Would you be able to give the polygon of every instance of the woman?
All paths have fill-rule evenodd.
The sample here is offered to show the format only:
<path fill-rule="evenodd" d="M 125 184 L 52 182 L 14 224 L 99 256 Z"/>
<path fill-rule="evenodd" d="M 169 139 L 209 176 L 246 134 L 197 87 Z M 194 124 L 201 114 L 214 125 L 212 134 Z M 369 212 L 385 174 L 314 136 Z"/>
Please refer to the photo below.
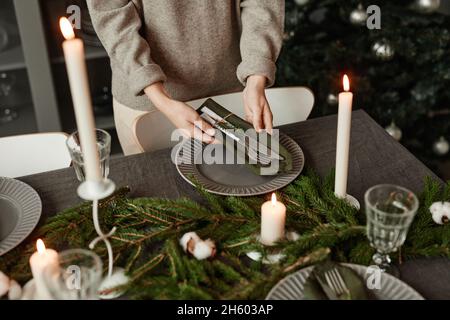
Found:
<path fill-rule="evenodd" d="M 241 91 L 244 85 L 244 107 L 247 120 L 253 123 L 256 130 L 272 130 L 272 115 L 263 90 L 274 83 L 276 67 L 275 63 L 281 49 L 284 23 L 284 0 L 96 0 L 87 0 L 89 9 L 95 29 L 110 57 L 113 76 L 114 111 L 117 131 L 125 154 L 133 154 L 141 151 L 134 138 L 132 130 L 133 122 L 140 114 L 151 112 L 155 120 L 147 134 L 158 135 L 165 146 L 170 139 L 169 127 L 161 121 L 163 115 L 176 127 L 184 130 L 191 136 L 195 135 L 208 143 L 213 141 L 214 131 L 208 123 L 202 121 L 198 115 L 185 101 L 226 93 Z"/>

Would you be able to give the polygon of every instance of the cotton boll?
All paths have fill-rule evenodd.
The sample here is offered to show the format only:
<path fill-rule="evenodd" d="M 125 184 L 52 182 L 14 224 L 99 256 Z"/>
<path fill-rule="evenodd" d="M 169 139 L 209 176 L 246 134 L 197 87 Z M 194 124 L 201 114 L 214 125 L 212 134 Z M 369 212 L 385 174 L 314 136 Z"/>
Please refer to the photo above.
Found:
<path fill-rule="evenodd" d="M 22 289 L 20 285 L 14 280 L 11 280 L 10 283 L 10 287 L 8 295 L 8 299 L 11 300 L 17 300 L 21 299 L 22 295 Z"/>
<path fill-rule="evenodd" d="M 214 256 L 216 252 L 216 247 L 214 243 L 214 242 L 209 239 L 205 241 L 203 241 L 197 242 L 195 246 L 193 254 L 196 259 L 199 260 L 203 260 Z"/>
<path fill-rule="evenodd" d="M 449 213 L 450 211 L 450 202 L 443 202 L 443 204 L 442 209 L 445 211 L 443 212 Z"/>
<path fill-rule="evenodd" d="M 180 244 L 183 248 L 184 251 L 188 253 L 193 255 L 197 260 L 203 260 L 215 256 L 216 252 L 216 247 L 214 242 L 210 238 L 204 241 L 194 232 L 190 232 L 185 234 L 184 234 L 180 240 Z"/>
<path fill-rule="evenodd" d="M 194 232 L 189 232 L 185 234 L 184 234 L 180 240 L 180 244 L 185 252 L 188 252 L 192 254 L 197 243 L 202 241 L 200 237 Z"/>
<path fill-rule="evenodd" d="M 0 298 L 4 296 L 4 295 L 8 293 L 10 286 L 10 281 L 8 277 L 2 272 L 0 270 Z"/>
<path fill-rule="evenodd" d="M 443 211 L 442 210 L 444 206 L 444 202 L 434 202 L 430 207 L 430 211 L 433 215 L 436 211 L 437 212 Z"/>
<path fill-rule="evenodd" d="M 211 247 L 211 256 L 209 257 L 213 258 L 216 254 L 217 251 L 215 243 L 210 239 L 208 239 L 204 242 L 207 244 Z"/>
<path fill-rule="evenodd" d="M 444 224 L 448 222 L 450 217 L 450 203 L 448 202 L 436 202 L 431 205 L 429 210 L 430 210 L 433 219 L 435 223 L 440 224 Z"/>
<path fill-rule="evenodd" d="M 104 278 L 100 285 L 99 289 L 99 297 L 104 300 L 114 299 L 122 295 L 125 292 L 122 290 L 114 289 L 126 285 L 129 281 L 129 279 L 125 272 L 124 268 L 115 267 L 111 276 Z"/>
<path fill-rule="evenodd" d="M 443 218 L 442 216 L 441 220 L 444 224 L 449 222 L 450 216 L 450 202 L 445 202 L 443 208 Z"/>

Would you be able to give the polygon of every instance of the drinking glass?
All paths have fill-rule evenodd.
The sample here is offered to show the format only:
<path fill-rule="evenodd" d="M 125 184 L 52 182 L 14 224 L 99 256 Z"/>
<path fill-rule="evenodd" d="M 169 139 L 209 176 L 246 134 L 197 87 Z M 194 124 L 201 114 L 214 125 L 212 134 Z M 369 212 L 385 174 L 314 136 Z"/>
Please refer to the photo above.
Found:
<path fill-rule="evenodd" d="M 109 161 L 111 149 L 111 137 L 108 132 L 100 129 L 96 129 L 95 134 L 97 142 L 97 147 L 99 155 L 101 170 L 103 178 L 107 178 L 109 174 Z M 75 171 L 78 179 L 81 182 L 85 181 L 84 162 L 83 157 L 83 153 L 81 148 L 79 136 L 78 132 L 75 132 L 69 136 L 66 142 L 66 144 L 70 153 Z"/>
<path fill-rule="evenodd" d="M 371 246 L 377 250 L 373 257 L 373 262 L 384 271 L 389 270 L 391 261 L 389 254 L 398 250 L 404 244 L 408 230 L 418 209 L 419 202 L 415 194 L 408 189 L 394 185 L 384 184 L 371 187 L 365 194 L 365 201 L 367 221 L 367 235 Z"/>
<path fill-rule="evenodd" d="M 94 252 L 82 249 L 71 249 L 59 253 L 59 269 L 57 273 L 51 268 L 44 270 L 44 281 L 50 295 L 54 300 L 94 300 L 98 299 L 98 291 L 102 278 L 102 263 L 100 258 Z"/>

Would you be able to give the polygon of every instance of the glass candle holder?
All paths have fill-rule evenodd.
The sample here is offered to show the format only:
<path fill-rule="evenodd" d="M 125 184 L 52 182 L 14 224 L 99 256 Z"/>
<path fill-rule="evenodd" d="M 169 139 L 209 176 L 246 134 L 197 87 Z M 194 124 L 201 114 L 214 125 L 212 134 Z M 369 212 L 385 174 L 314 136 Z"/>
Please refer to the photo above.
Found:
<path fill-rule="evenodd" d="M 98 299 L 98 291 L 102 278 L 102 263 L 100 258 L 92 251 L 81 249 L 72 249 L 61 252 L 58 256 L 60 268 L 58 274 L 53 270 L 44 270 L 44 279 L 48 290 L 53 300 L 94 300 Z"/>
<path fill-rule="evenodd" d="M 111 137 L 107 131 L 99 129 L 95 129 L 95 134 L 97 142 L 97 147 L 99 155 L 101 170 L 103 178 L 107 178 L 109 174 L 109 163 L 111 148 Z M 75 132 L 69 136 L 66 142 L 67 147 L 70 153 L 75 171 L 78 179 L 81 182 L 85 181 L 85 176 L 83 154 L 78 133 L 79 132 Z"/>

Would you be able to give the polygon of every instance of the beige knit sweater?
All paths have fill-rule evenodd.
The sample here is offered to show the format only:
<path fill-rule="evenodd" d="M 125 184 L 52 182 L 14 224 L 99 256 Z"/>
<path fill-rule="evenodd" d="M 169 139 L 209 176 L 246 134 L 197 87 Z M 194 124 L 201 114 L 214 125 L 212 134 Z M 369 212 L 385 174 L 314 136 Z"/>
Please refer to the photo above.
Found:
<path fill-rule="evenodd" d="M 184 101 L 240 90 L 249 76 L 255 74 L 267 76 L 270 86 L 274 81 L 276 68 L 275 63 L 281 49 L 284 23 L 284 0 L 87 0 L 89 9 L 95 29 L 110 57 L 113 74 L 113 95 L 120 103 L 139 110 L 149 110 L 153 107 L 142 90 L 154 82 L 163 81 L 166 88 L 173 98 Z"/>

